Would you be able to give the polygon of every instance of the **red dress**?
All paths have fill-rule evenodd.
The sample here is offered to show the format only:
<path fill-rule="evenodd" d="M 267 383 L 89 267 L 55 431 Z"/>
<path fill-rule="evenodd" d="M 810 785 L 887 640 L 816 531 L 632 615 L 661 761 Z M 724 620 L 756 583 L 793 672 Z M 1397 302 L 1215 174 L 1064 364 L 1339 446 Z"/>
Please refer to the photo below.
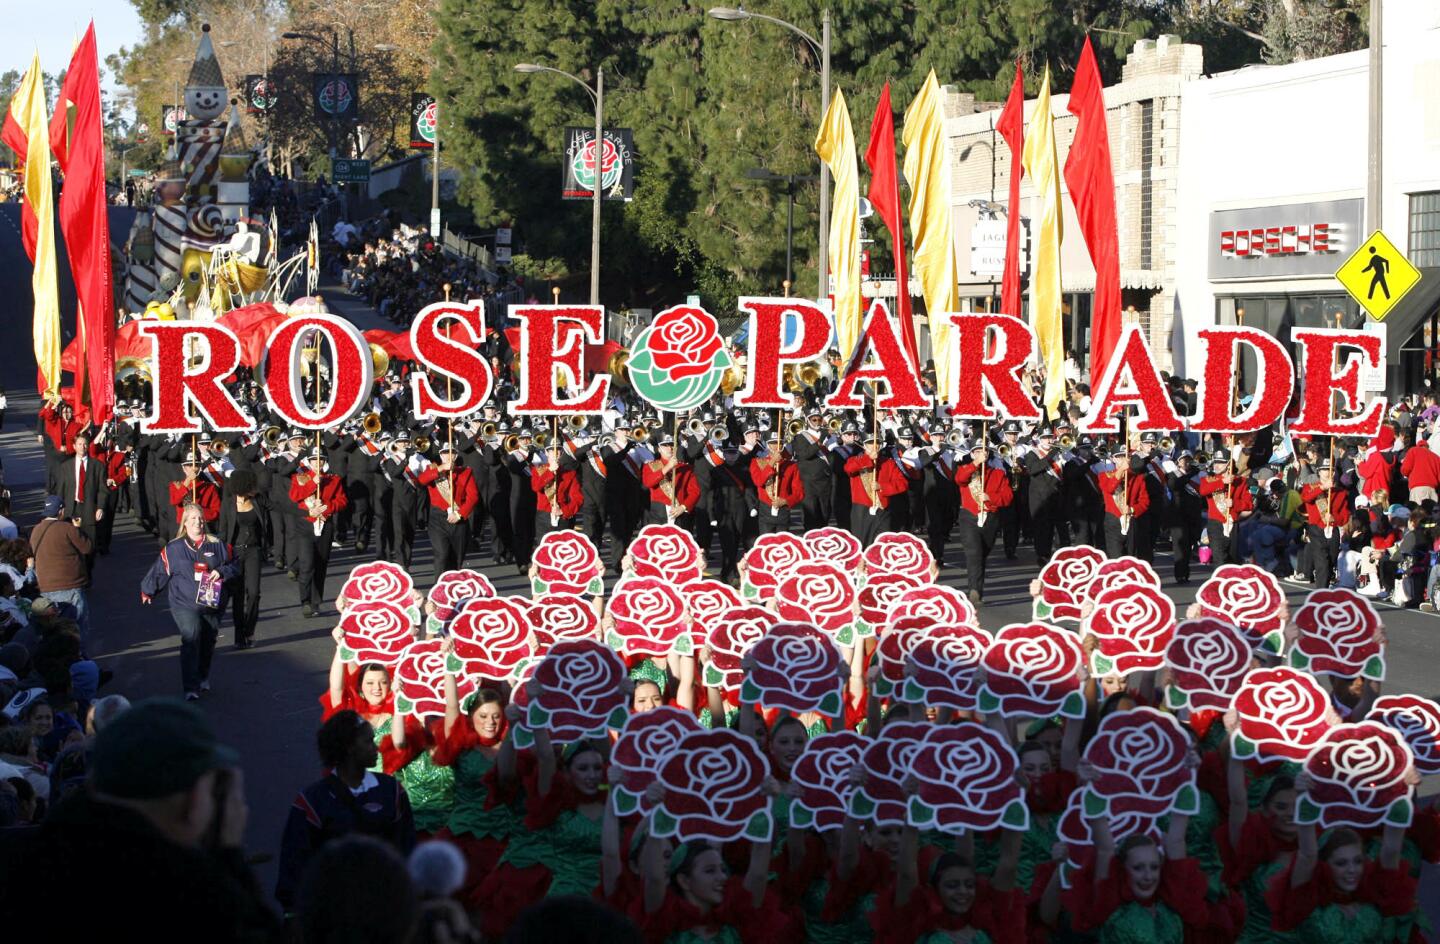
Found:
<path fill-rule="evenodd" d="M 716 932 L 728 927 L 735 929 L 745 944 L 788 944 L 803 937 L 780 910 L 774 891 L 767 890 L 761 905 L 756 908 L 751 895 L 738 876 L 728 880 L 722 902 L 704 913 L 670 889 L 660 907 L 653 915 L 644 913 L 643 894 L 636 908 L 633 904 L 629 915 L 641 928 L 648 943 L 661 944 L 673 936 L 703 928 Z"/>
<path fill-rule="evenodd" d="M 928 883 L 917 887 L 904 907 L 896 904 L 893 884 L 878 895 L 869 919 L 877 944 L 910 944 L 935 931 L 957 931 L 972 927 L 983 932 L 997 944 L 1023 944 L 1027 936 L 1027 903 L 1024 891 L 1017 888 L 1005 892 L 997 891 L 983 878 L 977 876 L 974 902 L 968 912 L 962 915 L 951 914 L 944 909 L 937 894 Z"/>

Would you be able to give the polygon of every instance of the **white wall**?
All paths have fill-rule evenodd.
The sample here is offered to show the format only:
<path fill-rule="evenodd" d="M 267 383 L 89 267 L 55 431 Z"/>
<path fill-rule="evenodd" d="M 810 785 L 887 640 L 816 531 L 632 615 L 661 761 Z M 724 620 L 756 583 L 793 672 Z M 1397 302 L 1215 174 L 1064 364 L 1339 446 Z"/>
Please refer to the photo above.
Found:
<path fill-rule="evenodd" d="M 1383 29 L 1384 61 L 1382 92 L 1384 103 L 1383 185 L 1384 189 L 1382 228 L 1404 249 L 1408 232 L 1408 194 L 1415 192 L 1440 190 L 1440 3 L 1435 0 L 1385 0 Z"/>

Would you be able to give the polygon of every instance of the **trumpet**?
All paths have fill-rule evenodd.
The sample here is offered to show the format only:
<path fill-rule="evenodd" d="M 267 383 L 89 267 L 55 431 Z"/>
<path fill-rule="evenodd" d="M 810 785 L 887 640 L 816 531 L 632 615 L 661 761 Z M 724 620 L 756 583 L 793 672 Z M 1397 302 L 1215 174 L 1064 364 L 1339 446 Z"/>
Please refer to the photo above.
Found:
<path fill-rule="evenodd" d="M 1166 436 L 1160 439 L 1158 443 L 1158 448 L 1165 452 L 1173 450 L 1175 443 L 1174 437 Z"/>
<path fill-rule="evenodd" d="M 1002 443 L 997 446 L 996 451 L 997 455 L 1003 458 L 1007 458 L 1012 454 L 1013 450 L 1009 443 Z"/>
<path fill-rule="evenodd" d="M 696 435 L 702 435 L 705 431 L 704 422 L 698 418 L 693 418 L 686 425 L 686 432 Z"/>
<path fill-rule="evenodd" d="M 804 420 L 796 419 L 790 422 L 787 426 L 787 431 L 792 437 L 798 435 L 806 429 Z"/>
<path fill-rule="evenodd" d="M 228 440 L 216 438 L 211 445 L 211 450 L 212 454 L 218 457 L 223 458 L 228 455 L 229 447 Z"/>
<path fill-rule="evenodd" d="M 262 439 L 266 446 L 272 448 L 279 443 L 283 434 L 283 430 L 277 426 L 271 426 L 266 428 L 262 435 Z"/>
<path fill-rule="evenodd" d="M 369 412 L 363 418 L 361 424 L 362 428 L 366 434 L 373 437 L 379 433 L 383 427 L 383 423 L 380 415 L 376 412 Z"/>
<path fill-rule="evenodd" d="M 543 431 L 534 435 L 532 442 L 536 448 L 543 449 L 549 445 L 550 441 L 550 435 Z"/>
<path fill-rule="evenodd" d="M 1075 435 L 1067 434 L 1058 438 L 1057 443 L 1062 450 L 1068 451 L 1074 448 L 1076 441 Z"/>
<path fill-rule="evenodd" d="M 577 432 L 585 429 L 588 424 L 587 419 L 579 413 L 570 417 L 567 422 L 570 429 Z"/>
<path fill-rule="evenodd" d="M 650 437 L 650 432 L 648 427 L 643 425 L 639 425 L 632 431 L 630 439 L 638 443 L 644 443 L 648 441 Z"/>
<path fill-rule="evenodd" d="M 841 421 L 838 417 L 831 417 L 827 424 L 829 431 L 838 435 L 843 425 Z"/>
<path fill-rule="evenodd" d="M 965 442 L 965 436 L 960 430 L 953 430 L 946 436 L 945 441 L 948 446 L 958 449 Z"/>
<path fill-rule="evenodd" d="M 725 443 L 729 438 L 729 432 L 727 427 L 723 424 L 717 424 L 710 430 L 709 437 L 712 442 L 717 445 Z"/>
<path fill-rule="evenodd" d="M 428 453 L 431 445 L 431 439 L 424 435 L 416 435 L 412 440 L 412 445 L 415 451 L 422 454 Z"/>
<path fill-rule="evenodd" d="M 504 440 L 502 445 L 505 452 L 513 452 L 517 450 L 519 446 L 519 437 L 514 434 L 509 434 Z"/>
<path fill-rule="evenodd" d="M 1210 453 L 1203 451 L 1197 451 L 1193 457 L 1196 464 L 1203 467 L 1208 467 L 1210 464 Z"/>
<path fill-rule="evenodd" d="M 482 425 L 480 430 L 482 435 L 487 439 L 495 436 L 498 431 L 498 425 L 494 422 L 487 422 Z"/>

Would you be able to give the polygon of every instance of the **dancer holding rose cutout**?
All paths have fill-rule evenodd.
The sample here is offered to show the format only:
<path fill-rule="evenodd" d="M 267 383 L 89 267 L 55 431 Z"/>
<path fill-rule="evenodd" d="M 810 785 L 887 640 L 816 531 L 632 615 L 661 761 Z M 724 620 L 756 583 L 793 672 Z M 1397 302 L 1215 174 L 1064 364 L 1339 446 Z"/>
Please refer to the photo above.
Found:
<path fill-rule="evenodd" d="M 682 842 L 669 849 L 670 840 L 651 837 L 645 839 L 641 855 L 643 894 L 641 914 L 631 913 L 650 941 L 678 944 L 709 941 L 793 941 L 796 929 L 792 928 L 775 895 L 767 891 L 771 842 L 751 842 L 747 869 L 743 877 L 732 877 L 719 845 L 705 841 Z"/>
<path fill-rule="evenodd" d="M 1022 944 L 1026 939 L 1026 891 L 1017 886 L 1017 866 L 1023 833 L 1002 828 L 998 861 L 989 879 L 976 874 L 973 831 L 957 838 L 956 845 L 965 851 L 943 851 L 931 845 L 921 850 L 919 829 L 906 826 L 903 831 L 896 860 L 894 884 L 879 895 L 869 917 L 876 944 L 941 944 L 952 941 L 967 941 L 973 944 Z"/>

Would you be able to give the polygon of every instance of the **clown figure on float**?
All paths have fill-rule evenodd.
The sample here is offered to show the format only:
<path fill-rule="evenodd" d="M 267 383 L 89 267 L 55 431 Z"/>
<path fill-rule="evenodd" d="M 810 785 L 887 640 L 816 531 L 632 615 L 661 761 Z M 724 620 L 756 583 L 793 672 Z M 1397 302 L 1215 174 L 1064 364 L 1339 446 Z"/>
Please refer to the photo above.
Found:
<path fill-rule="evenodd" d="M 210 35 L 210 26 L 205 24 L 184 92 L 186 119 L 177 124 L 176 147 L 185 181 L 186 226 L 182 238 L 182 248 L 198 253 L 182 263 L 187 300 L 193 301 L 200 287 L 201 271 L 208 262 L 209 251 L 227 237 L 224 217 L 217 203 L 221 154 L 228 124 L 223 117 L 228 100 L 226 88 Z"/>

